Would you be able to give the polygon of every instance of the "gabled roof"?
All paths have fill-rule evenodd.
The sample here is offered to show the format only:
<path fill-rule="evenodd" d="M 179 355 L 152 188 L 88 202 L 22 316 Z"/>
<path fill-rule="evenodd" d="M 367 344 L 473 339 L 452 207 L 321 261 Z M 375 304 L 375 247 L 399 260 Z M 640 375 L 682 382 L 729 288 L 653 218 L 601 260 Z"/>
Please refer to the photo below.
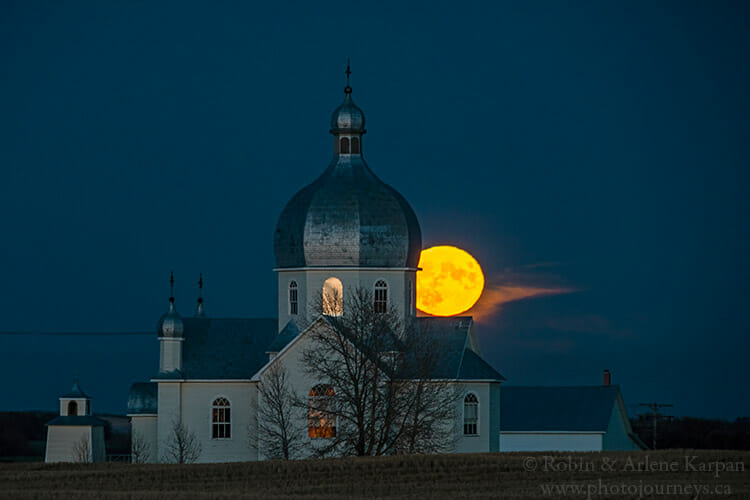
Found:
<path fill-rule="evenodd" d="M 153 378 L 161 380 L 173 378 L 196 379 L 250 379 L 255 372 L 265 364 L 267 348 L 275 338 L 277 329 L 277 320 L 273 318 L 231 319 L 197 318 L 183 318 L 184 325 L 182 363 L 182 371 L 175 373 L 160 373 Z"/>
<path fill-rule="evenodd" d="M 48 426 L 52 425 L 63 426 L 105 426 L 106 422 L 99 418 L 92 416 L 59 416 L 44 425 Z"/>
<path fill-rule="evenodd" d="M 470 316 L 454 316 L 450 317 L 417 317 L 417 323 L 420 333 L 435 339 L 443 357 L 430 376 L 434 379 L 489 380 L 502 381 L 506 379 L 475 352 L 472 344 L 471 331 L 474 319 Z"/>
<path fill-rule="evenodd" d="M 615 403 L 619 394 L 619 385 L 605 386 L 541 387 L 503 386 L 501 390 L 501 431 L 532 432 L 558 431 L 579 432 L 606 432 Z"/>
<path fill-rule="evenodd" d="M 474 351 L 467 348 L 465 349 L 461 365 L 459 370 L 458 379 L 463 380 L 495 380 L 504 381 L 506 379 Z"/>
<path fill-rule="evenodd" d="M 78 399 L 83 398 L 92 399 L 80 388 L 77 379 L 72 386 L 71 391 L 61 396 L 61 398 L 65 398 Z"/>
<path fill-rule="evenodd" d="M 158 410 L 158 388 L 157 383 L 147 382 L 137 382 L 132 384 L 130 389 L 127 408 L 127 414 L 155 414 Z"/>
<path fill-rule="evenodd" d="M 266 353 L 277 353 L 279 352 L 300 333 L 298 328 L 294 322 L 290 320 L 280 332 L 275 336 L 270 345 L 266 348 Z"/>

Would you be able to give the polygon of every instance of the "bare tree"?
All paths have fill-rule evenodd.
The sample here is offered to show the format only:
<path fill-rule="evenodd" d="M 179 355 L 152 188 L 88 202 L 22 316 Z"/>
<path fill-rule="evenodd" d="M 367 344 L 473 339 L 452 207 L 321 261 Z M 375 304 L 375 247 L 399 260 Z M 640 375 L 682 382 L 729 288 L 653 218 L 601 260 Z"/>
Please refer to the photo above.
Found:
<path fill-rule="evenodd" d="M 91 462 L 91 450 L 90 443 L 88 435 L 83 435 L 81 439 L 74 444 L 73 451 L 74 460 L 77 462 Z"/>
<path fill-rule="evenodd" d="M 294 394 L 288 383 L 286 371 L 282 365 L 277 363 L 265 372 L 261 381 L 258 385 L 259 401 L 254 407 L 256 419 L 250 430 L 251 442 L 257 442 L 259 451 L 267 458 L 291 460 L 298 457 L 305 444 L 305 430 L 302 424 L 303 416 L 298 405 Z"/>
<path fill-rule="evenodd" d="M 202 447 L 195 434 L 186 427 L 179 419 L 173 420 L 171 429 L 165 444 L 164 462 L 183 464 L 196 462 L 200 457 L 202 451 Z"/>
<path fill-rule="evenodd" d="M 348 294 L 343 309 L 330 304 L 343 304 L 340 297 L 322 297 L 321 312 L 337 311 L 337 315 L 325 315 L 330 328 L 319 328 L 311 332 L 312 343 L 302 354 L 303 365 L 311 377 L 326 382 L 331 391 L 327 398 L 318 393 L 300 404 L 306 404 L 311 422 L 317 418 L 332 429 L 319 435 L 326 440 L 316 441 L 316 448 L 322 454 L 383 455 L 387 454 L 441 451 L 450 440 L 446 428 L 452 429 L 456 395 L 447 382 L 432 380 L 432 372 L 442 358 L 438 342 L 428 342 L 413 317 L 403 321 L 394 307 L 377 308 L 370 290 L 358 288 Z"/>
<path fill-rule="evenodd" d="M 136 464 L 149 463 L 151 456 L 151 452 L 150 445 L 143 434 L 134 428 L 131 435 L 131 462 Z"/>

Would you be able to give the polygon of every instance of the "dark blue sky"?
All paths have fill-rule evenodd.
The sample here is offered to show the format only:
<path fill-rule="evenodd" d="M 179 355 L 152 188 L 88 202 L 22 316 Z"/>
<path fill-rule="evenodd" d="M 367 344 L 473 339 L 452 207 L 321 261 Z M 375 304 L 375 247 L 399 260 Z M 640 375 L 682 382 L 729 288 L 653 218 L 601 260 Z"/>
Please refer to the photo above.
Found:
<path fill-rule="evenodd" d="M 673 402 L 676 414 L 728 417 L 750 414 L 745 365 L 750 351 L 747 314 L 748 197 L 749 9 L 745 2 L 491 2 L 357 3 L 145 2 L 3 2 L 0 6 L 0 276 L 0 331 L 150 331 L 166 306 L 169 269 L 176 271 L 178 310 L 192 312 L 198 272 L 205 273 L 207 310 L 215 316 L 275 316 L 276 300 L 272 237 L 278 215 L 290 197 L 324 170 L 333 152 L 327 121 L 343 97 L 345 60 L 352 57 L 354 97 L 367 116 L 364 155 L 375 173 L 409 199 L 421 223 L 425 246 L 454 243 L 477 256 L 492 286 L 553 283 L 580 291 L 507 303 L 476 328 L 487 359 L 514 384 L 599 384 L 603 367 L 611 369 L 629 405 L 648 400 Z M 1 409 L 53 408 L 75 372 L 103 410 L 123 411 L 129 381 L 147 378 L 156 367 L 155 338 L 28 337 L 0 335 L 0 378 L 17 382 L 5 392 Z"/>

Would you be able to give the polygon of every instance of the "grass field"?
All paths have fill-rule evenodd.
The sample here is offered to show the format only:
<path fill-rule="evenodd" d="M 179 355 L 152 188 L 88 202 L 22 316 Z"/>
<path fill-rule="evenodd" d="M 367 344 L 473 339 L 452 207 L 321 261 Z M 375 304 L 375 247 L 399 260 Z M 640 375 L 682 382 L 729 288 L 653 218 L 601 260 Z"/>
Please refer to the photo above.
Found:
<path fill-rule="evenodd" d="M 0 497 L 18 499 L 41 498 L 86 498 L 214 499 L 223 498 L 279 499 L 371 499 L 444 498 L 448 499 L 483 498 L 537 499 L 542 498 L 750 498 L 750 451 L 669 450 L 654 452 L 551 453 L 518 453 L 334 459 L 282 462 L 182 465 L 76 464 L 0 464 Z"/>

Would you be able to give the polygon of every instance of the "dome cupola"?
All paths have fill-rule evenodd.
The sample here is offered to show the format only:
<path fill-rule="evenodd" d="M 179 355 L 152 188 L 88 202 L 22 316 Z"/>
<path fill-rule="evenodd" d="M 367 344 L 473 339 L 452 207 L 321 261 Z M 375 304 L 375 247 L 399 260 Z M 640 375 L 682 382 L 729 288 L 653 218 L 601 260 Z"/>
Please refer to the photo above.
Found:
<path fill-rule="evenodd" d="M 333 112 L 330 132 L 335 136 L 334 156 L 328 167 L 319 178 L 301 190 L 289 201 L 278 220 L 274 240 L 277 268 L 334 267 L 367 267 L 416 268 L 421 250 L 421 231 L 415 213 L 403 196 L 376 176 L 363 159 L 361 140 L 365 124 L 363 111 L 353 103 L 349 81 L 350 70 L 348 65 L 344 102 Z"/>

